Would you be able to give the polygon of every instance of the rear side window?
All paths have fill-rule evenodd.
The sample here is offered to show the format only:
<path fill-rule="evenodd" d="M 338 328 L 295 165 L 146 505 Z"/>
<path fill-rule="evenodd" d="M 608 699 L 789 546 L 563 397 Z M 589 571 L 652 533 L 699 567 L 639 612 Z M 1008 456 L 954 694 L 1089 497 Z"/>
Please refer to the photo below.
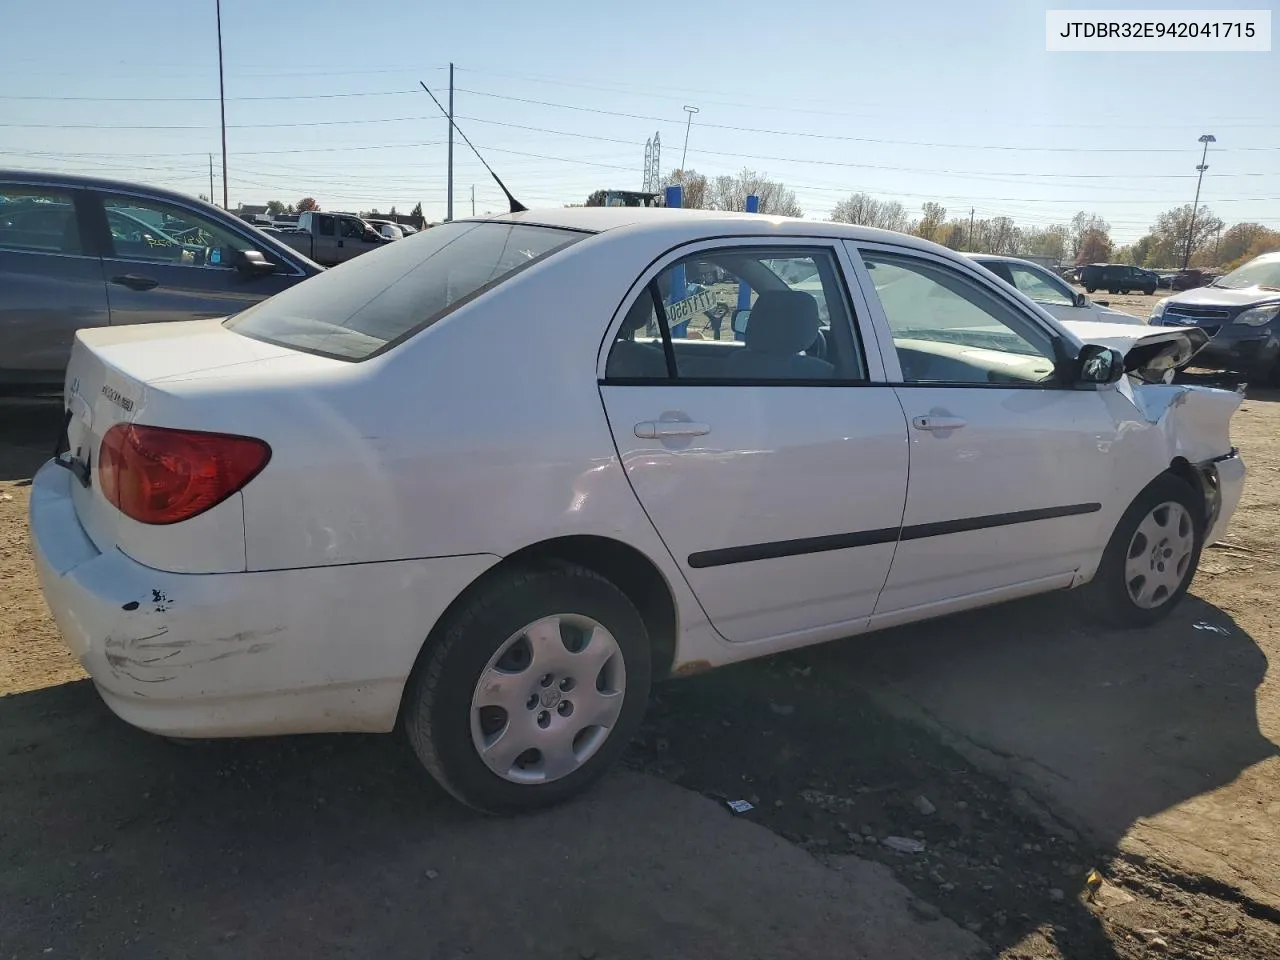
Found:
<path fill-rule="evenodd" d="M 70 194 L 56 189 L 0 184 L 0 249 L 43 253 L 82 254 L 82 248 L 74 205 Z"/>
<path fill-rule="evenodd" d="M 581 232 L 538 226 L 490 221 L 445 223 L 337 266 L 269 298 L 226 321 L 226 326 L 244 335 L 300 350 L 350 361 L 359 361 L 424 329 L 470 299 L 500 283 L 513 274 L 586 236 Z"/>

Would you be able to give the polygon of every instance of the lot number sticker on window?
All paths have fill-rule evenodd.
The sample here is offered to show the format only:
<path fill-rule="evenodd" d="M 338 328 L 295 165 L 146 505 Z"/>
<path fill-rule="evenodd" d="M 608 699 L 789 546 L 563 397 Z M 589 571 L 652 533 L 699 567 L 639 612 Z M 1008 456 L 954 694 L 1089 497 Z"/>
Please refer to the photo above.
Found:
<path fill-rule="evenodd" d="M 667 310 L 668 323 L 672 326 L 691 320 L 695 316 L 712 309 L 718 304 L 713 291 L 703 291 L 685 299 L 668 305 Z"/>

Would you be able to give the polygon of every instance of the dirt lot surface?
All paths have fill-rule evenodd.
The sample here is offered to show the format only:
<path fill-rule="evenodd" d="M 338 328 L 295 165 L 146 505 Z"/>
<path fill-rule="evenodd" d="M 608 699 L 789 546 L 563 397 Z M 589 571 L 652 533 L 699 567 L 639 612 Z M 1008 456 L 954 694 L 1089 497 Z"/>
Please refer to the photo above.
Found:
<path fill-rule="evenodd" d="M 1280 697 L 1267 661 L 1280 652 L 1276 579 L 1280 525 L 1280 394 L 1251 390 L 1233 429 L 1252 473 L 1226 543 L 1206 552 L 1191 596 L 1167 623 L 1141 632 L 1101 632 L 1080 615 L 1077 594 L 1040 598 L 758 661 L 661 686 L 624 770 L 583 801 L 524 821 L 486 821 L 461 811 L 425 780 L 395 737 L 316 737 L 182 747 L 132 730 L 110 716 L 63 648 L 37 589 L 28 553 L 23 482 L 51 446 L 57 407 L 0 403 L 0 694 L 0 815 L 0 956 L 145 957 L 367 956 L 600 957 L 831 957 L 1274 958 L 1280 955 Z M 755 809 L 735 817 L 722 805 L 745 798 Z"/>

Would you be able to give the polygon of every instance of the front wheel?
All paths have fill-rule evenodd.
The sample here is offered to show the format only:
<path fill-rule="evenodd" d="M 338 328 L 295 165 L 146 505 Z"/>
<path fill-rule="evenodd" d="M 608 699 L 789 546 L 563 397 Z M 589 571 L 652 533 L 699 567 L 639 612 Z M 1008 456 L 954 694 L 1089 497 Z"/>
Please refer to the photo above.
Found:
<path fill-rule="evenodd" d="M 1093 286 L 1087 286 L 1086 290 L 1090 295 L 1096 292 L 1097 288 Z"/>
<path fill-rule="evenodd" d="M 1154 623 L 1166 616 L 1185 596 L 1197 568 L 1203 544 L 1205 522 L 1202 499 L 1187 483 L 1167 473 L 1153 481 L 1126 510 L 1112 536 L 1092 585 L 1097 613 L 1118 626 L 1141 626 Z"/>
<path fill-rule="evenodd" d="M 563 565 L 514 571 L 484 586 L 446 622 L 423 655 L 407 690 L 404 708 L 405 728 L 414 751 L 432 776 L 461 802 L 486 813 L 513 814 L 549 806 L 583 791 L 615 762 L 641 721 L 649 691 L 651 670 L 648 637 L 642 618 L 625 594 L 603 578 L 581 567 Z"/>

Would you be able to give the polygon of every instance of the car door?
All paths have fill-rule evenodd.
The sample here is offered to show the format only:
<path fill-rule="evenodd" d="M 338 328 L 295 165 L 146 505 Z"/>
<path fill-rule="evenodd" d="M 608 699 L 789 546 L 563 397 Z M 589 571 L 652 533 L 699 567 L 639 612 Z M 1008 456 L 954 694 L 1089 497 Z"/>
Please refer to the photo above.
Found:
<path fill-rule="evenodd" d="M 106 252 L 103 259 L 112 325 L 219 317 L 231 315 L 299 281 L 304 273 L 263 245 L 255 243 L 248 231 L 242 232 L 191 207 L 142 195 L 95 193 L 106 236 Z M 277 270 L 265 275 L 243 272 L 236 267 L 237 255 L 244 250 L 258 250 Z"/>
<path fill-rule="evenodd" d="M 364 223 L 356 218 L 348 217 L 337 217 L 337 230 L 338 234 L 337 243 L 338 251 L 336 255 L 337 262 L 343 262 L 352 259 L 373 248 L 375 242 L 366 237 L 366 231 Z"/>
<path fill-rule="evenodd" d="M 602 349 L 601 394 L 621 459 L 634 491 L 716 629 L 729 641 L 747 642 L 826 629 L 831 637 L 865 628 L 890 567 L 905 495 L 907 462 L 906 423 L 892 391 L 869 386 L 883 371 L 877 356 L 862 349 L 851 325 L 852 304 L 842 277 L 840 249 L 831 243 L 742 241 L 706 243 L 662 258 L 640 278 L 614 320 L 615 338 Z M 714 304 L 735 305 L 741 295 L 749 306 L 742 340 L 713 337 Z M 792 286 L 783 277 L 817 274 L 829 322 L 824 329 L 814 293 Z M 691 293 L 680 277 L 711 277 L 720 268 L 727 278 Z M 671 338 L 672 319 L 683 322 L 681 336 Z"/>
<path fill-rule="evenodd" d="M 0 181 L 0 381 L 7 385 L 47 385 L 61 382 L 77 329 L 106 325 L 110 320 L 102 264 L 90 233 L 83 229 L 85 197 L 81 190 Z"/>
<path fill-rule="evenodd" d="M 887 245 L 849 243 L 887 369 L 910 426 L 910 474 L 901 539 L 872 623 L 881 624 L 1072 583 L 1075 571 L 1097 552 L 1099 511 L 1112 486 L 1109 451 L 1118 429 L 1098 389 L 1067 386 L 1058 333 L 975 270 L 923 251 Z"/>

